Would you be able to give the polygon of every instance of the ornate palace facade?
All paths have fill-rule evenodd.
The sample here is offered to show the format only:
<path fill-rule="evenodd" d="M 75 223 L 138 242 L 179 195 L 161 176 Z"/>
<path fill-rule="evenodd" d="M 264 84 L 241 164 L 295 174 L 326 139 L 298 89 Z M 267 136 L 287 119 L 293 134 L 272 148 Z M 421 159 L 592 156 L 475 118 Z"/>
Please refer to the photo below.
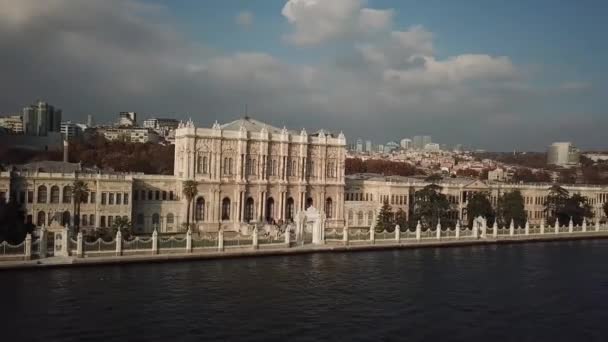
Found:
<path fill-rule="evenodd" d="M 29 221 L 39 226 L 48 226 L 55 221 L 62 225 L 74 223 L 74 205 L 69 186 L 77 179 L 84 181 L 90 191 L 80 209 L 80 225 L 86 228 L 111 226 L 117 218 L 128 217 L 137 233 L 164 232 L 176 232 L 182 230 L 187 217 L 187 202 L 182 193 L 183 183 L 188 180 L 197 181 L 197 195 L 193 198 L 190 222 L 202 231 L 227 230 L 242 230 L 251 222 L 266 223 L 291 221 L 297 213 L 312 205 L 323 215 L 326 227 L 371 226 L 382 203 L 386 201 L 396 210 L 400 208 L 409 214 L 414 193 L 429 184 L 419 178 L 387 177 L 376 175 L 344 175 L 345 149 L 346 141 L 342 134 L 335 135 L 322 131 L 311 134 L 273 127 L 249 118 L 244 118 L 223 125 L 215 124 L 210 128 L 196 128 L 191 122 L 180 125 L 176 132 L 176 145 L 174 161 L 174 175 L 146 175 L 139 173 L 112 173 L 99 170 L 85 170 L 78 164 L 55 162 L 41 162 L 18 166 L 0 173 L 0 199 L 14 200 L 24 208 Z M 537 223 L 546 215 L 543 211 L 550 184 L 510 184 L 487 182 L 463 178 L 446 179 L 438 184 L 451 202 L 458 218 L 465 219 L 467 202 L 473 192 L 488 191 L 495 206 L 500 194 L 517 189 L 521 191 L 525 201 L 525 208 L 532 223 Z M 608 201 L 608 187 L 579 185 L 565 187 L 571 194 L 578 193 L 587 197 L 597 217 L 603 217 L 602 205 Z"/>

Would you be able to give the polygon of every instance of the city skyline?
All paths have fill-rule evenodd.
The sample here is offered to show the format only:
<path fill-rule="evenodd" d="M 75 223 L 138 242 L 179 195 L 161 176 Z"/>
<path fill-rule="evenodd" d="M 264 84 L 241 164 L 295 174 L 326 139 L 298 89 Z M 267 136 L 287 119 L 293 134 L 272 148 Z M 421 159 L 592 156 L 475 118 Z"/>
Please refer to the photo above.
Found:
<path fill-rule="evenodd" d="M 608 122 L 605 99 L 606 79 L 601 61 L 608 51 L 603 46 L 595 46 L 605 25 L 597 15 L 606 5 L 596 0 L 585 7 L 541 1 L 531 4 L 519 1 L 499 5 L 470 0 L 456 4 L 416 4 L 412 2 L 343 0 L 337 1 L 291 0 L 262 2 L 228 1 L 217 3 L 150 1 L 54 2 L 42 7 L 33 1 L 2 1 L 7 10 L 0 13 L 0 46 L 11 53 L 1 67 L 10 88 L 0 95 L 4 113 L 16 112 L 37 97 L 61 107 L 65 121 L 85 122 L 90 113 L 100 122 L 110 121 L 121 110 L 186 120 L 190 117 L 199 125 L 208 127 L 216 120 L 225 121 L 243 116 L 246 106 L 251 115 L 279 126 L 341 128 L 349 139 L 364 135 L 372 141 L 387 141 L 386 136 L 397 138 L 421 131 L 449 145 L 462 143 L 493 151 L 544 150 L 552 141 L 572 141 L 583 150 L 606 149 L 601 132 Z M 568 20 L 573 13 L 586 18 L 584 22 Z M 449 11 L 453 17 L 444 21 L 442 11 Z M 507 24 L 518 18 L 516 31 Z M 594 48 L 593 58 L 584 52 Z"/>

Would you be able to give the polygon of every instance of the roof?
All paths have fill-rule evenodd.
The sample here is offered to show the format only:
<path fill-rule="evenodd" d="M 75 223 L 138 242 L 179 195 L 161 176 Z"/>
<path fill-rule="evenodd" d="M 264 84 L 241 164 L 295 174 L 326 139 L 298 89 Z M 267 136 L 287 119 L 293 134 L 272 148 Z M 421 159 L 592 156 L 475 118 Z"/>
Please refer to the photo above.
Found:
<path fill-rule="evenodd" d="M 260 132 L 264 127 L 269 133 L 280 134 L 282 131 L 282 129 L 273 126 L 257 120 L 251 118 L 247 116 L 222 125 L 219 127 L 223 130 L 228 130 L 239 131 L 242 126 L 248 131 L 253 132 Z M 293 134 L 297 134 L 296 132 L 288 130 L 288 133 Z"/>
<path fill-rule="evenodd" d="M 11 165 L 8 170 L 21 171 L 29 171 L 33 172 L 38 171 L 44 172 L 61 173 L 73 173 L 77 171 L 82 171 L 81 163 L 72 163 L 60 161 L 38 161 L 29 163 L 17 165 Z"/>

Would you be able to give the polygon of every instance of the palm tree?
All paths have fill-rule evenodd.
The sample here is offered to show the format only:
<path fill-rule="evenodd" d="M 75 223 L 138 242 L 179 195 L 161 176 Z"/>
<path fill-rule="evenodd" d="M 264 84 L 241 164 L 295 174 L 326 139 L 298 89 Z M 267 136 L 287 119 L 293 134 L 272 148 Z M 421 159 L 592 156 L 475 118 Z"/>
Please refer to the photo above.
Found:
<path fill-rule="evenodd" d="M 185 197 L 187 201 L 187 223 L 186 221 L 187 230 L 190 226 L 190 211 L 192 202 L 198 193 L 198 184 L 196 181 L 192 180 L 188 180 L 182 183 L 182 192 Z"/>
<path fill-rule="evenodd" d="M 80 205 L 84 202 L 89 191 L 87 184 L 81 180 L 76 179 L 73 183 L 71 189 L 73 199 L 74 203 L 74 217 L 75 233 L 78 233 L 80 226 Z"/>

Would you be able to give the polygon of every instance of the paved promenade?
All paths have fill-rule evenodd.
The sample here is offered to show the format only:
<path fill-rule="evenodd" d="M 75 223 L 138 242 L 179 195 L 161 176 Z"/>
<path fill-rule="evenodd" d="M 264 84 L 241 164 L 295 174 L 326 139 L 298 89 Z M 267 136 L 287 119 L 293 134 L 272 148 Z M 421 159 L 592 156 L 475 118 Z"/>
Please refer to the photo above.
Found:
<path fill-rule="evenodd" d="M 252 249 L 251 247 L 227 248 L 223 251 L 212 251 L 189 253 L 108 256 L 85 257 L 81 258 L 75 257 L 53 257 L 23 261 L 0 261 L 0 270 L 15 269 L 29 269 L 54 267 L 83 266 L 110 264 L 121 264 L 155 262 L 173 262 L 195 260 L 203 260 L 233 258 L 271 256 L 278 256 L 317 253 L 349 252 L 398 249 L 421 248 L 455 247 L 462 246 L 523 243 L 593 239 L 608 239 L 608 231 L 584 232 L 560 235 L 554 235 L 502 236 L 498 238 L 468 238 L 439 240 L 435 239 L 424 239 L 417 241 L 410 240 L 399 242 L 389 240 L 377 241 L 373 244 L 368 241 L 353 242 L 347 245 L 336 243 L 317 245 L 308 244 L 303 246 L 294 246 L 287 248 L 266 248 Z"/>

